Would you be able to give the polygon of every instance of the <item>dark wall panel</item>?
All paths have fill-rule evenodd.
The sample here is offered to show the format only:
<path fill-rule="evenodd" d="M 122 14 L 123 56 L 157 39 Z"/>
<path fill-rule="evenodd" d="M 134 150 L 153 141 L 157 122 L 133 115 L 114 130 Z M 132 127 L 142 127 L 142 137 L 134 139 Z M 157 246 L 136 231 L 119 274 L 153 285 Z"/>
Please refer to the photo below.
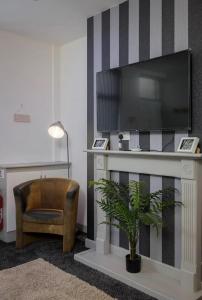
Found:
<path fill-rule="evenodd" d="M 189 0 L 189 4 L 188 8 L 189 14 L 189 46 L 192 50 L 192 127 L 193 129 L 190 135 L 194 136 L 198 136 L 202 140 L 202 84 L 201 86 L 202 78 L 202 33 L 201 35 L 202 29 L 202 1 L 198 0 Z M 201 144 L 202 147 L 202 141 Z"/>
<path fill-rule="evenodd" d="M 139 253 L 145 256 L 150 257 L 150 226 L 148 226 L 142 225 L 140 229 L 139 244 Z M 150 177 L 149 175 L 141 174 L 140 175 L 139 181 L 144 182 L 145 188 L 145 192 L 148 193 L 150 192 Z"/>
<path fill-rule="evenodd" d="M 128 64 L 128 38 L 129 34 L 128 30 L 129 24 L 129 6 L 128 1 L 125 2 L 119 5 L 119 66 L 123 66 Z"/>
<path fill-rule="evenodd" d="M 175 151 L 174 147 L 175 137 L 175 133 L 173 132 L 163 132 L 162 135 L 162 151 L 165 152 L 173 152 Z"/>
<path fill-rule="evenodd" d="M 125 233 L 121 229 L 119 232 L 119 246 L 125 248 L 125 249 L 129 249 L 129 244 L 128 239 Z M 122 184 L 127 185 L 129 181 L 129 173 L 124 172 L 120 172 L 119 175 L 119 183 Z M 128 205 L 127 199 L 125 200 L 127 204 Z"/>
<path fill-rule="evenodd" d="M 144 151 L 149 151 L 150 149 L 150 133 L 148 132 L 140 132 L 139 135 L 139 142 L 140 148 Z"/>
<path fill-rule="evenodd" d="M 164 55 L 174 53 L 174 0 L 162 0 L 162 54 Z M 167 152 L 174 151 L 174 132 L 162 132 L 162 151 Z"/>
<path fill-rule="evenodd" d="M 140 1 L 139 2 L 139 59 L 140 61 L 149 59 L 150 57 L 150 0 L 142 0 Z"/>
<path fill-rule="evenodd" d="M 102 12 L 102 70 L 106 70 L 110 69 L 110 10 L 109 10 Z M 102 133 L 102 137 L 110 139 L 110 133 L 105 133 Z"/>
<path fill-rule="evenodd" d="M 140 61 L 149 59 L 150 57 L 150 0 L 141 0 L 139 3 L 139 59 Z M 150 136 L 149 132 L 145 133 L 140 132 L 139 135 L 139 142 L 140 148 L 146 151 L 150 150 Z"/>
<path fill-rule="evenodd" d="M 109 10 L 102 12 L 102 70 L 106 70 L 110 68 L 110 29 L 109 31 L 110 25 L 110 10 Z"/>
<path fill-rule="evenodd" d="M 174 0 L 162 0 L 162 54 L 164 55 L 169 54 L 174 52 Z"/>
<path fill-rule="evenodd" d="M 94 137 L 94 29 L 93 16 L 87 20 L 87 67 L 88 65 L 87 72 L 87 148 L 91 148 L 93 143 Z M 94 240 L 94 189 L 87 187 L 87 238 Z M 87 154 L 87 181 L 94 179 L 94 158 L 91 154 Z"/>
<path fill-rule="evenodd" d="M 173 207 L 166 209 L 162 214 L 163 223 L 166 224 L 162 229 L 162 262 L 163 262 L 172 266 L 176 265 L 175 264 L 175 209 L 176 208 Z M 167 188 L 174 187 L 174 178 L 168 177 L 163 177 L 162 180 L 162 187 L 163 189 Z M 170 198 L 174 199 L 174 192 L 173 192 L 170 197 Z M 165 201 L 166 197 L 165 194 L 162 198 L 162 201 Z"/>
<path fill-rule="evenodd" d="M 128 1 L 125 2 L 119 5 L 119 64 L 120 66 L 127 65 L 128 63 L 128 42 L 129 30 L 128 32 L 129 24 L 129 5 Z M 126 234 L 122 231 L 120 229 L 119 236 L 119 246 L 128 249 L 129 245 L 128 240 Z M 119 182 L 122 184 L 128 184 L 129 180 L 129 173 L 121 172 L 120 171 L 119 178 Z M 125 150 L 128 149 L 128 141 L 123 141 L 123 146 Z"/>

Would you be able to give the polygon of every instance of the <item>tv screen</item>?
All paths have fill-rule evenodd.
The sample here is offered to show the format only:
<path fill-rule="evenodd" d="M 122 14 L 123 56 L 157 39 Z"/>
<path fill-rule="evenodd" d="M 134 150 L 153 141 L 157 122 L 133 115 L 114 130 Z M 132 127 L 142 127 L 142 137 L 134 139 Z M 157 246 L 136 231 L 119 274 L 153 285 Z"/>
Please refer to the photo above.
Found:
<path fill-rule="evenodd" d="M 97 130 L 102 132 L 123 131 L 133 131 L 137 130 L 142 131 L 173 130 L 191 130 L 191 101 L 190 92 L 191 54 L 189 50 L 181 52 L 122 67 L 100 72 L 98 72 L 96 77 L 97 95 Z"/>

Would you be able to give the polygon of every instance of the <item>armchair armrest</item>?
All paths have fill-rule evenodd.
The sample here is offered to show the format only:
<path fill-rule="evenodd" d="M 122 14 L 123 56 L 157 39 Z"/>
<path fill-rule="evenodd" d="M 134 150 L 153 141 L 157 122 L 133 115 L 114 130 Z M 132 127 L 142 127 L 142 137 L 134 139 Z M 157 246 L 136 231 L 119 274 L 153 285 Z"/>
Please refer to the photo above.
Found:
<path fill-rule="evenodd" d="M 67 201 L 71 202 L 75 200 L 76 196 L 77 192 L 78 194 L 79 189 L 79 185 L 77 183 L 73 182 L 69 188 L 66 194 L 66 197 Z"/>
<path fill-rule="evenodd" d="M 23 183 L 13 188 L 14 195 L 16 207 L 16 246 L 17 248 L 21 248 L 29 241 L 26 236 L 23 232 L 23 214 L 26 208 L 26 200 L 29 193 L 31 182 L 32 184 L 32 181 L 28 181 L 28 182 Z"/>
<path fill-rule="evenodd" d="M 28 181 L 26 182 L 21 184 L 13 188 L 14 195 L 16 206 L 16 211 L 18 214 L 22 214 L 25 211 L 26 207 L 26 199 L 29 193 L 29 188 L 32 182 L 33 181 Z"/>
<path fill-rule="evenodd" d="M 78 204 L 78 201 L 79 187 L 80 189 L 79 184 L 72 180 L 69 186 L 67 191 L 66 196 L 64 207 L 64 210 L 69 210 L 73 209 L 74 206 Z"/>
<path fill-rule="evenodd" d="M 79 194 L 79 184 L 72 180 L 69 186 L 66 195 L 66 197 L 64 205 L 64 228 L 63 247 L 63 252 L 70 251 L 73 247 L 75 239 L 76 226 L 77 218 L 78 198 Z"/>

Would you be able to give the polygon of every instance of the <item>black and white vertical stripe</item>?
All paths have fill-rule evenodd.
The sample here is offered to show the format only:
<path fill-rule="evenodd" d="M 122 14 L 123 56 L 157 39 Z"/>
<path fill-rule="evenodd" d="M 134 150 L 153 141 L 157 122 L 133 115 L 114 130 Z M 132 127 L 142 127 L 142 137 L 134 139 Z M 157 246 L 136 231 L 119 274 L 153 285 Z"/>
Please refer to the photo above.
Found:
<path fill-rule="evenodd" d="M 189 10 L 195 16 L 202 28 L 202 23 L 197 12 L 196 4 L 197 2 L 202 12 L 202 6 L 199 1 L 184 0 L 130 0 L 100 14 L 88 19 L 87 25 L 88 31 L 88 123 L 88 147 L 91 148 L 94 137 L 99 136 L 96 129 L 96 72 L 99 71 L 136 62 L 143 60 L 186 49 L 188 48 L 188 17 L 191 24 L 191 34 L 193 31 L 193 36 L 189 34 L 189 44 L 193 49 L 195 46 L 199 64 L 200 51 L 202 43 L 195 41 L 195 36 L 194 31 L 197 30 L 195 20 L 188 15 L 188 1 L 189 1 Z M 181 247 L 180 232 L 181 213 L 180 209 L 174 208 L 163 214 L 163 219 L 168 224 L 157 237 L 153 229 L 142 226 L 140 233 L 140 237 L 138 248 L 140 253 L 173 266 L 179 267 L 180 263 L 180 251 Z M 139 145 L 146 150 L 175 151 L 179 142 L 181 137 L 188 134 L 185 132 L 162 132 L 155 133 L 151 132 L 141 133 L 133 132 L 128 146 L 133 147 Z M 130 174 L 123 172 L 112 172 L 111 178 L 123 183 L 127 183 L 131 180 L 141 180 L 145 182 L 146 189 L 151 192 L 168 186 L 175 187 L 180 191 L 180 182 L 178 179 L 140 174 Z M 94 205 L 94 194 L 92 190 L 88 188 L 88 216 L 87 220 L 88 224 L 88 238 L 94 239 L 96 232 L 96 213 Z M 111 227 L 111 241 L 113 245 L 128 248 L 128 242 L 125 235 Z M 104 133 L 102 137 L 110 137 L 110 141 L 111 149 L 118 149 L 118 138 L 117 134 Z M 94 171 L 93 158 L 88 155 L 88 179 L 94 178 Z M 197 127 L 194 120 L 194 132 L 197 132 Z M 175 198 L 179 199 L 180 193 L 176 192 Z M 201 75 L 198 73 L 195 79 L 197 81 Z M 198 112 L 194 111 L 197 118 Z M 196 104 L 196 96 L 194 93 L 195 101 Z"/>

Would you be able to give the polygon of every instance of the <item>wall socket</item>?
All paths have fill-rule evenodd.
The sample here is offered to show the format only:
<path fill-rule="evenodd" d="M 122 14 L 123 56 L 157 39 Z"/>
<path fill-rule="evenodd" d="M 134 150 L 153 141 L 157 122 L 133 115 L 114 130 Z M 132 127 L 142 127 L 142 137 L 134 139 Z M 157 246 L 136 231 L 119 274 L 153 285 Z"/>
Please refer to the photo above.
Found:
<path fill-rule="evenodd" d="M 122 132 L 118 133 L 123 135 L 123 140 L 130 140 L 130 132 Z"/>

